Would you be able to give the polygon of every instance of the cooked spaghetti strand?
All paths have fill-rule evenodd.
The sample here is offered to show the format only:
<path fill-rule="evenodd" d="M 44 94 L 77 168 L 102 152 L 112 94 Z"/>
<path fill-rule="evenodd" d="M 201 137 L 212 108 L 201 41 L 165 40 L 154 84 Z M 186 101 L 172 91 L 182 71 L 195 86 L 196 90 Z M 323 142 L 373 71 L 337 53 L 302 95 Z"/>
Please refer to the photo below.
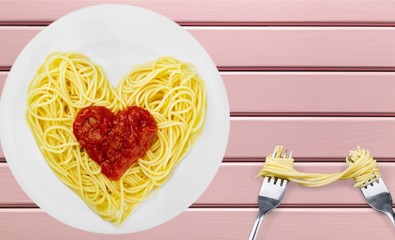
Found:
<path fill-rule="evenodd" d="M 294 169 L 294 158 L 280 158 L 281 153 L 283 146 L 278 146 L 275 151 L 276 151 L 273 158 L 272 155 L 267 156 L 264 164 L 258 175 L 263 176 L 276 177 L 289 180 L 289 181 L 294 182 L 307 187 L 319 187 L 327 185 L 339 180 L 343 180 L 353 178 L 355 182 L 354 187 L 361 188 L 372 183 L 382 176 L 377 166 L 377 162 L 373 158 L 368 151 L 359 147 L 356 150 L 350 151 L 346 159 L 348 166 L 344 171 L 330 174 L 310 173 L 301 172 Z"/>

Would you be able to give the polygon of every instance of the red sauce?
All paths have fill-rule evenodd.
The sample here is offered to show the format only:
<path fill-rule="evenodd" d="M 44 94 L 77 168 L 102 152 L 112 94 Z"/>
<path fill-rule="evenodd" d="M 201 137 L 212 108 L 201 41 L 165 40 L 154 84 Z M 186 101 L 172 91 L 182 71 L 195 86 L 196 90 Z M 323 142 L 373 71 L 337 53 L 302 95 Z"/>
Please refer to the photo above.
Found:
<path fill-rule="evenodd" d="M 157 130 L 156 122 L 150 113 L 142 108 L 136 106 L 132 106 L 115 114 L 106 108 L 101 106 L 91 106 L 82 109 L 77 115 L 73 124 L 73 131 L 78 141 L 92 159 L 100 165 L 102 173 L 110 179 L 114 181 L 119 180 L 126 170 L 130 168 L 140 157 L 142 157 L 151 145 Z"/>

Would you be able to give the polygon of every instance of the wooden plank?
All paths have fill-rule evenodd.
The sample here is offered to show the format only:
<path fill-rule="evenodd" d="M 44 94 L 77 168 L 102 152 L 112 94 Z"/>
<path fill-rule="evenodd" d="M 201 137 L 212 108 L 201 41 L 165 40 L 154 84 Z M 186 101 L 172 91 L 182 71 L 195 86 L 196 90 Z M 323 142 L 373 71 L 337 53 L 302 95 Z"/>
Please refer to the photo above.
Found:
<path fill-rule="evenodd" d="M 231 111 L 233 115 L 324 115 L 381 115 L 395 112 L 395 73 L 391 72 L 221 72 L 227 90 Z M 362 96 L 361 93 L 369 93 Z"/>
<path fill-rule="evenodd" d="M 25 46 L 39 31 L 44 28 L 32 27 L 0 27 L 0 45 L 4 49 L 0 53 L 0 66 L 6 66 L 8 67 L 12 65 L 16 58 L 19 53 Z"/>
<path fill-rule="evenodd" d="M 395 135 L 395 118 L 389 117 L 308 117 L 233 117 L 231 120 L 231 126 L 227 152 L 225 157 L 238 159 L 249 158 L 255 158 L 260 159 L 264 156 L 273 151 L 275 145 L 281 144 L 292 150 L 295 157 L 309 159 L 313 160 L 319 158 L 331 158 L 344 159 L 350 149 L 355 149 L 358 145 L 364 148 L 369 149 L 376 158 L 394 158 L 393 143 L 393 139 Z"/>
<path fill-rule="evenodd" d="M 186 23 L 190 22 L 203 24 L 210 23 L 222 23 L 227 22 L 238 23 L 242 22 L 253 23 L 265 23 L 269 24 L 278 23 L 323 23 L 328 22 L 335 23 L 339 22 L 352 23 L 382 23 L 395 22 L 395 2 L 386 0 L 355 0 L 333 1 L 289 0 L 281 0 L 277 1 L 273 0 L 257 1 L 251 0 L 243 1 L 219 0 L 213 1 L 185 0 L 170 0 L 166 1 L 152 0 L 148 1 L 126 0 L 87 0 L 71 1 L 57 0 L 53 1 L 49 0 L 2 0 L 0 3 L 0 22 L 9 23 L 27 23 L 31 22 L 35 23 L 40 22 L 48 23 L 67 13 L 83 7 L 104 3 L 124 3 L 139 6 L 153 10 L 171 18 L 176 21 Z"/>
<path fill-rule="evenodd" d="M 230 68 L 288 68 L 292 69 L 327 68 L 334 69 L 338 68 L 345 69 L 365 68 L 369 69 L 382 68 L 395 69 L 395 28 L 387 27 L 374 28 L 370 27 L 185 27 L 189 32 L 196 37 L 206 49 L 219 67 Z M 0 55 L 0 66 L 4 68 L 11 66 L 20 51 L 43 27 L 0 27 L 0 44 L 4 50 Z"/>
<path fill-rule="evenodd" d="M 395 28 L 367 28 L 349 27 L 345 28 L 333 27 L 316 28 L 308 27 L 274 27 L 270 28 L 258 27 L 243 28 L 239 27 L 219 28 L 190 28 L 190 32 L 197 38 L 211 55 L 218 66 L 259 67 L 353 67 L 393 67 L 395 63 L 395 43 L 391 40 L 395 38 Z"/>
<path fill-rule="evenodd" d="M 255 116 L 259 115 L 263 116 L 274 115 L 305 115 L 314 116 L 318 115 L 343 116 L 347 115 L 360 116 L 380 116 L 384 115 L 391 116 L 395 115 L 395 72 L 221 72 L 227 91 L 230 105 L 231 115 L 251 115 Z M 0 94 L 6 78 L 8 72 L 0 72 Z M 364 92 L 370 92 L 362 97 L 360 94 Z M 281 93 L 281 98 L 279 95 L 279 90 Z"/>
<path fill-rule="evenodd" d="M 1 97 L 1 96 L 3 89 L 6 79 L 7 75 L 7 72 L 0 72 L 0 99 Z M 0 163 L 2 159 L 1 158 L 4 158 L 4 154 L 1 146 L 1 142 L 0 144 Z"/>
<path fill-rule="evenodd" d="M 143 239 L 152 240 L 157 239 L 190 240 L 213 239 L 223 240 L 228 239 L 247 239 L 257 212 L 257 209 L 189 209 L 174 219 L 160 226 L 150 230 L 138 233 L 118 235 L 102 235 L 86 232 L 72 228 L 53 219 L 39 209 L 0 209 L 0 237 L 7 240 L 32 239 L 82 239 L 86 240 L 95 239 Z M 317 239 L 326 240 L 336 239 L 341 240 L 358 239 L 393 239 L 395 235 L 392 224 L 385 215 L 368 208 L 357 209 L 337 208 L 324 209 L 312 208 L 276 209 L 264 218 L 258 238 L 270 240 L 279 239 L 288 239 L 291 235 L 293 240 Z"/>
<path fill-rule="evenodd" d="M 354 149 L 359 145 L 364 148 L 369 149 L 376 158 L 389 160 L 395 158 L 395 153 L 393 150 L 393 141 L 395 134 L 395 117 L 231 117 L 230 132 L 228 147 L 225 156 L 228 160 L 249 160 L 253 159 L 260 160 L 269 153 L 273 151 L 274 146 L 281 144 L 293 150 L 294 156 L 298 159 L 309 160 L 330 159 L 335 160 L 344 159 L 350 149 Z"/>
<path fill-rule="evenodd" d="M 257 196 L 262 182 L 261 178 L 254 178 L 262 166 L 262 163 L 222 163 L 221 167 L 213 181 L 209 187 L 201 197 L 195 202 L 194 206 L 255 206 L 257 205 Z M 362 196 L 359 189 L 353 188 L 353 180 L 337 182 L 329 186 L 318 188 L 306 188 L 293 183 L 289 184 L 282 206 L 319 206 L 323 207 L 328 206 L 367 206 L 366 202 Z M 34 206 L 34 204 L 17 184 L 6 163 L 0 164 L 0 186 L 3 186 L 0 192 L 0 206 Z M 297 163 L 295 168 L 301 171 L 309 172 L 328 173 L 340 172 L 346 168 L 346 163 Z M 387 186 L 391 192 L 395 192 L 395 163 L 384 163 L 380 162 L 379 166 Z"/>
<path fill-rule="evenodd" d="M 30 200 L 30 199 L 24 192 L 20 187 L 13 176 L 9 168 L 6 163 L 0 163 L 0 184 L 1 188 L 0 195 L 0 206 L 31 206 L 35 204 Z"/>

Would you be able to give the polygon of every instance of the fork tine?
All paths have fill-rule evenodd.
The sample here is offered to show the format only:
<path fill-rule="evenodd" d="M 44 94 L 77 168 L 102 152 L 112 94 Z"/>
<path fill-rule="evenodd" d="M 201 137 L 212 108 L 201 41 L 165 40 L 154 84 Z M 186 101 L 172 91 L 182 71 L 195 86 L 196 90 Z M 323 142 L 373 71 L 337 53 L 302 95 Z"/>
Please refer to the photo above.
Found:
<path fill-rule="evenodd" d="M 292 158 L 292 150 L 291 150 L 289 155 L 288 158 Z"/>
<path fill-rule="evenodd" d="M 277 145 L 274 150 L 273 155 L 272 153 L 272 158 L 275 158 L 277 153 L 277 150 L 279 146 Z"/>
<path fill-rule="evenodd" d="M 287 158 L 287 155 L 288 149 L 285 149 L 284 154 L 283 152 L 282 156 L 283 159 Z"/>
<path fill-rule="evenodd" d="M 267 183 L 268 181 L 268 177 L 264 177 L 263 179 L 263 183 Z"/>

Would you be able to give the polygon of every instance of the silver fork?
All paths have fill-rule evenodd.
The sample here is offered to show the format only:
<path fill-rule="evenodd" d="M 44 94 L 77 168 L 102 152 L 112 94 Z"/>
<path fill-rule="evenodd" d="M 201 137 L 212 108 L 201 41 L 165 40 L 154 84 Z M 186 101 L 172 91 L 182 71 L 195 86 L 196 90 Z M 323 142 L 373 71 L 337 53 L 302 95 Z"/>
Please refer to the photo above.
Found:
<path fill-rule="evenodd" d="M 365 198 L 371 207 L 376 210 L 386 214 L 390 219 L 395 226 L 395 214 L 392 208 L 392 198 L 390 193 L 384 182 L 380 177 L 379 179 L 369 185 L 365 187 L 361 188 L 361 190 Z"/>
<path fill-rule="evenodd" d="M 257 237 L 260 225 L 263 218 L 265 214 L 271 210 L 276 208 L 280 203 L 284 195 L 287 185 L 287 180 L 276 178 L 268 177 L 264 177 L 264 179 L 260 190 L 258 199 L 259 211 L 256 219 L 250 234 L 248 240 L 255 240 Z M 286 150 L 280 154 L 280 157 L 287 158 L 292 156 L 292 150 L 287 157 L 287 150 Z M 278 145 L 274 151 L 272 157 L 276 156 Z"/>

